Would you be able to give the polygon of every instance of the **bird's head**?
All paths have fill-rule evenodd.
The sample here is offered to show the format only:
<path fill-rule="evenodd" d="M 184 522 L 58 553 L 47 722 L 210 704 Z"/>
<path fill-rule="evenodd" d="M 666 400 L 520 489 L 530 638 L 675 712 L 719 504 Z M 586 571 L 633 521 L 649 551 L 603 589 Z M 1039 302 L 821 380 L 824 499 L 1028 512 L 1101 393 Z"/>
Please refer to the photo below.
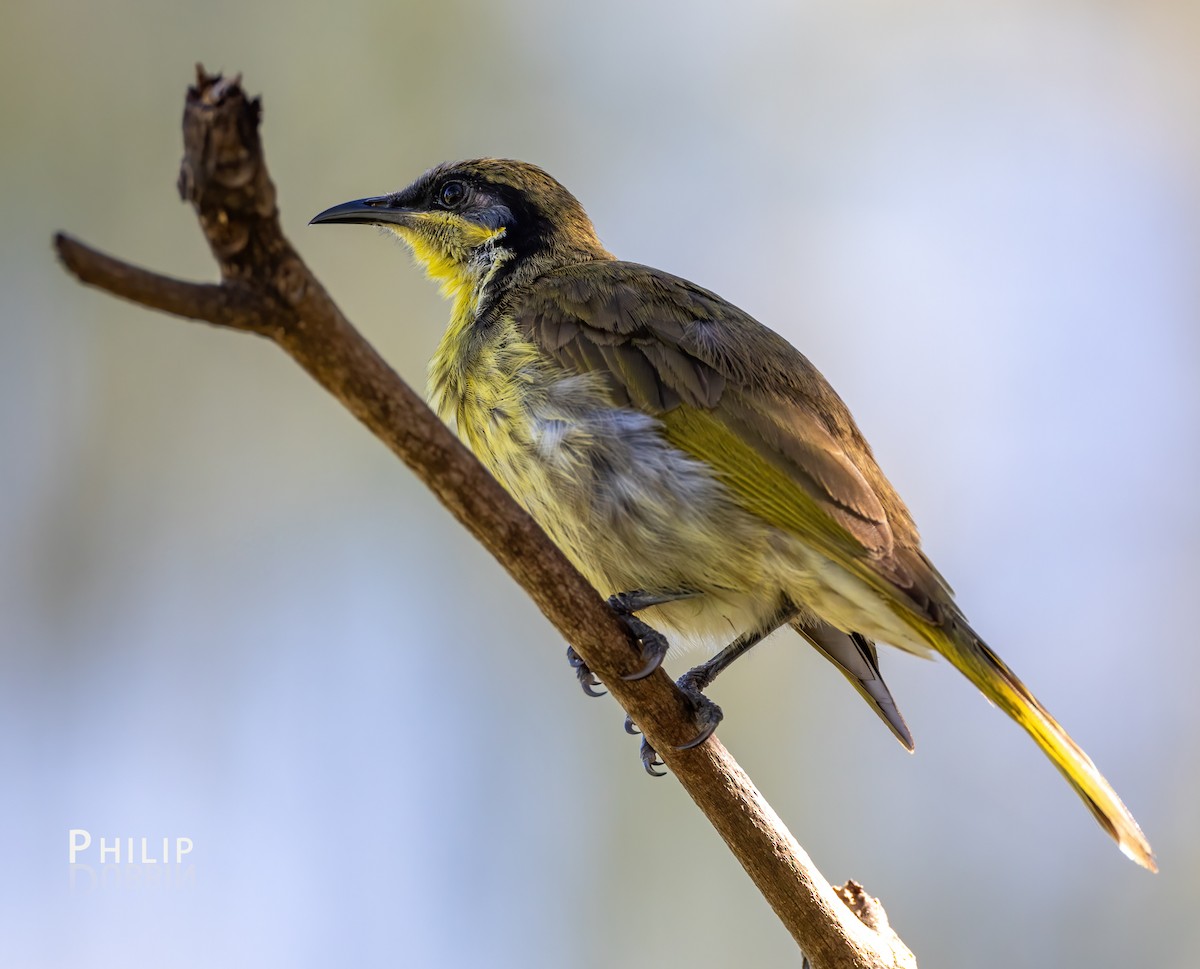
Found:
<path fill-rule="evenodd" d="M 495 280 L 498 273 L 517 278 L 564 264 L 611 257 L 601 245 L 582 206 L 569 191 L 540 168 L 524 162 L 491 158 L 435 166 L 406 188 L 389 195 L 364 198 L 337 205 L 318 214 L 310 223 L 373 223 L 402 238 L 429 275 L 440 282 L 446 295 L 453 296 L 476 290 L 483 282 Z"/>

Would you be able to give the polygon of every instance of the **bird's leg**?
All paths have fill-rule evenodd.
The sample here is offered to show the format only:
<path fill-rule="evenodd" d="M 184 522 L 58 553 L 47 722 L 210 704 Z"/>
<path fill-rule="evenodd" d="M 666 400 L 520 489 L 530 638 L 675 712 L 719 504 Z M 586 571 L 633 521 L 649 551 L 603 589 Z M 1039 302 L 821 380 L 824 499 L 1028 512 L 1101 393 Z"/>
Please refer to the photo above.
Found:
<path fill-rule="evenodd" d="M 643 590 L 633 590 L 633 591 L 618 593 L 609 597 L 606 604 L 619 614 L 625 616 L 659 605 L 698 597 L 700 593 L 687 590 L 678 590 L 655 593 L 650 593 Z"/>
<path fill-rule="evenodd" d="M 680 590 L 656 593 L 636 590 L 611 595 L 607 602 L 633 636 L 637 639 L 646 662 L 641 669 L 621 677 L 627 680 L 636 680 L 648 676 L 660 665 L 668 649 L 667 640 L 658 632 L 638 618 L 635 613 L 642 610 L 667 603 L 695 597 L 700 593 Z M 600 684 L 594 673 L 572 647 L 568 645 L 567 652 L 568 663 L 574 668 L 581 687 L 588 696 L 595 697 L 601 696 L 605 693 L 597 689 Z"/>
<path fill-rule="evenodd" d="M 704 695 L 703 690 L 737 659 L 779 628 L 787 624 L 799 614 L 799 609 L 786 602 L 758 628 L 740 636 L 707 661 L 691 669 L 678 679 L 676 684 L 692 706 L 699 730 L 696 736 L 675 749 L 686 750 L 699 746 L 711 736 L 723 718 L 723 713 L 720 707 Z M 664 773 L 653 769 L 661 764 L 653 747 L 643 739 L 641 751 L 643 765 L 649 775 L 660 776 Z M 636 732 L 636 728 L 627 717 L 626 730 L 631 733 Z"/>
<path fill-rule="evenodd" d="M 772 633 L 787 624 L 799 614 L 799 610 L 789 603 L 774 614 L 756 631 L 744 635 L 735 640 L 711 658 L 688 671 L 679 678 L 677 684 L 684 693 L 699 693 L 709 686 L 715 679 L 737 659 Z"/>

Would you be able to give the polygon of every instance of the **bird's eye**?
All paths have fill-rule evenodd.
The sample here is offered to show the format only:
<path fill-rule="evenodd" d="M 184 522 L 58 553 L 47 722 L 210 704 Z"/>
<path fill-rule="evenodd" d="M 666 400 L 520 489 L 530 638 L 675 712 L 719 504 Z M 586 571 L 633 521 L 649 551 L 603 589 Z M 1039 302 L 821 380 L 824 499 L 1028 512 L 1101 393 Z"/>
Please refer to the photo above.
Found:
<path fill-rule="evenodd" d="M 438 203 L 447 208 L 452 209 L 461 204 L 467 195 L 466 187 L 462 181 L 452 180 L 444 183 L 438 191 Z"/>

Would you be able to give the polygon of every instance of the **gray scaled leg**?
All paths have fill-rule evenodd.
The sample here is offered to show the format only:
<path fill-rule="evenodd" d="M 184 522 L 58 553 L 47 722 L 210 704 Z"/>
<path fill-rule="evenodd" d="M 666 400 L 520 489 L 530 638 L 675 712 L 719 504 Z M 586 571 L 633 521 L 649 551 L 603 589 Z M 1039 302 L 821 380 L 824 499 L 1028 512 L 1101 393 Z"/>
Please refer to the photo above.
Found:
<path fill-rule="evenodd" d="M 723 718 L 723 713 L 720 707 L 704 695 L 703 690 L 737 659 L 773 632 L 792 621 L 800 612 L 793 604 L 786 603 L 769 616 L 759 627 L 740 636 L 707 661 L 691 669 L 678 679 L 676 684 L 688 700 L 693 709 L 698 729 L 696 736 L 676 749 L 685 750 L 699 746 L 711 736 Z M 654 769 L 662 764 L 655 749 L 643 739 L 641 757 L 645 770 L 653 776 L 663 776 L 664 772 Z M 636 732 L 636 728 L 627 717 L 626 728 L 628 732 Z"/>

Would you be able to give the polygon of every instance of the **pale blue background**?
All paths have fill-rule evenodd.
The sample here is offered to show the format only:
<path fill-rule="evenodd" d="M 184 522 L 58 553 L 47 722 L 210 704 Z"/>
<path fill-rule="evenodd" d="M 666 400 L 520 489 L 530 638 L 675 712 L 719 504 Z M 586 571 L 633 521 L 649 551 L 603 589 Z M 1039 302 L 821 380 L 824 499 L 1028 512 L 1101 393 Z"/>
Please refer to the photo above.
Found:
<path fill-rule="evenodd" d="M 887 651 L 882 662 L 918 742 L 908 757 L 836 674 L 791 635 L 778 637 L 712 691 L 729 715 L 720 734 L 831 880 L 861 879 L 927 968 L 973 966 L 1192 967 L 1200 940 L 1200 713 L 1196 632 L 1200 402 L 1200 17 L 1194 2 L 1083 2 L 472 3 L 93 2 L 15 2 L 0 11 L 0 766 L 1 771 L 0 964 L 7 967 L 660 966 L 796 965 L 792 941 L 673 780 L 646 780 L 613 702 L 584 700 L 563 661 L 563 643 L 511 582 L 380 445 L 268 343 L 154 315 L 73 284 L 53 261 L 49 237 L 61 227 L 124 256 L 185 277 L 212 278 L 213 267 L 192 215 L 175 197 L 182 95 L 195 61 L 237 72 L 265 99 L 264 136 L 287 231 L 348 313 L 407 378 L 418 384 L 447 310 L 398 249 L 365 230 L 305 225 L 324 206 L 396 188 L 439 159 L 508 154 L 544 164 L 583 199 L 610 249 L 713 287 L 795 341 L 845 395 L 975 624 L 1089 750 L 1141 820 L 1163 863 L 1156 879 L 1121 858 L 1034 746 L 950 669 Z M 193 837 L 194 885 L 69 892 L 68 828 L 109 836 Z"/>

